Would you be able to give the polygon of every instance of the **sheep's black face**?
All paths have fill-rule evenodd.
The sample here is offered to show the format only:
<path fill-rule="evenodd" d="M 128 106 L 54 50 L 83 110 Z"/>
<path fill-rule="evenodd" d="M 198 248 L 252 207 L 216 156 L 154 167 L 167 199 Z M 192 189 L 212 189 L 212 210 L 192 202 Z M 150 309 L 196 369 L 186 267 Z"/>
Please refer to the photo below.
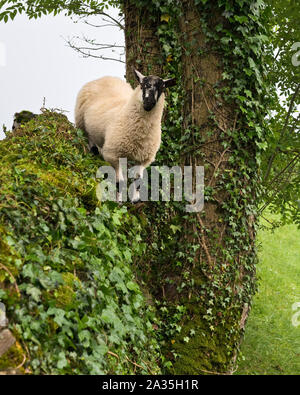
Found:
<path fill-rule="evenodd" d="M 141 84 L 142 94 L 143 100 L 143 104 L 145 111 L 150 111 L 153 109 L 162 93 L 165 89 L 165 86 L 163 80 L 157 77 L 150 76 L 144 78 Z"/>
<path fill-rule="evenodd" d="M 134 70 L 136 77 L 140 84 L 142 90 L 142 94 L 143 106 L 146 111 L 151 111 L 154 107 L 158 101 L 161 95 L 165 90 L 168 87 L 175 85 L 175 79 L 164 80 L 159 77 L 155 76 L 145 76 L 136 70 Z"/>

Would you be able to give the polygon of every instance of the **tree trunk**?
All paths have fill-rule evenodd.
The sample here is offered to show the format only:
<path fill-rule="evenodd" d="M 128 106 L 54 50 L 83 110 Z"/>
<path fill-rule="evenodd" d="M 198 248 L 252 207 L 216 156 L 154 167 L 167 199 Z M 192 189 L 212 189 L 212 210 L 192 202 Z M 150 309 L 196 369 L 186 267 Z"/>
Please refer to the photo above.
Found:
<path fill-rule="evenodd" d="M 255 286 L 255 224 L 252 204 L 256 196 L 250 179 L 243 169 L 244 158 L 255 163 L 256 148 L 255 141 L 242 143 L 238 141 L 235 136 L 247 129 L 246 120 L 233 103 L 228 103 L 218 91 L 231 86 L 222 77 L 224 69 L 221 55 L 204 34 L 199 8 L 193 0 L 183 0 L 181 4 L 182 13 L 178 21 L 178 29 L 182 50 L 180 84 L 183 113 L 181 144 L 180 165 L 205 166 L 205 200 L 204 211 L 197 213 L 185 213 L 177 206 L 148 205 L 143 211 L 142 216 L 147 218 L 149 226 L 146 233 L 150 253 L 141 264 L 145 273 L 143 279 L 151 290 L 152 295 L 168 305 L 168 315 L 165 320 L 173 321 L 181 308 L 186 312 L 180 322 L 181 329 L 180 334 L 169 328 L 166 332 L 167 341 L 164 354 L 173 361 L 173 374 L 232 373 L 237 353 Z M 125 16 L 127 76 L 131 77 L 131 68 L 138 58 L 144 72 L 152 70 L 151 74 L 162 75 L 162 50 L 157 31 L 162 22 L 158 11 L 154 12 L 150 6 L 137 10 L 132 1 L 126 1 L 124 9 Z M 227 23 L 220 8 L 216 6 L 208 22 L 209 27 L 212 31 L 219 22 Z M 166 152 L 173 148 L 166 143 L 162 149 Z M 174 163 L 161 163 L 172 167 Z"/>
<path fill-rule="evenodd" d="M 145 75 L 161 75 L 162 68 L 161 55 L 161 50 L 157 32 L 157 28 L 159 24 L 159 15 L 154 15 L 149 12 L 149 7 L 146 6 L 138 8 L 137 7 L 132 0 L 124 0 L 123 10 L 125 18 L 125 40 L 126 62 L 126 80 L 131 82 L 136 80 L 133 76 L 133 68 L 137 69 Z"/>
<path fill-rule="evenodd" d="M 183 38 L 182 75 L 185 94 L 183 117 L 183 129 L 191 132 L 188 142 L 194 149 L 181 158 L 186 165 L 205 166 L 205 191 L 206 197 L 203 212 L 197 213 L 192 232 L 190 218 L 186 221 L 184 238 L 191 244 L 199 243 L 200 247 L 190 270 L 194 281 L 201 285 L 188 302 L 188 318 L 185 322 L 181 338 L 195 332 L 186 345 L 181 342 L 175 343 L 175 349 L 181 356 L 175 364 L 175 373 L 190 374 L 221 372 L 230 374 L 233 370 L 242 333 L 249 310 L 249 306 L 254 287 L 255 274 L 254 219 L 253 215 L 248 213 L 247 205 L 253 198 L 252 192 L 248 197 L 243 196 L 249 183 L 232 158 L 232 154 L 238 149 L 232 136 L 243 121 L 235 105 L 226 103 L 217 90 L 225 86 L 222 74 L 224 70 L 221 54 L 214 50 L 202 30 L 201 15 L 193 0 L 184 0 L 182 4 L 183 15 L 180 21 L 180 28 Z M 233 174 L 235 179 L 239 179 L 234 193 L 240 207 L 236 217 L 230 218 L 232 191 L 228 186 L 230 180 L 227 174 Z M 227 24 L 216 4 L 214 12 L 208 23 L 212 30 L 220 23 Z M 256 152 L 255 141 L 245 147 L 254 161 Z M 234 237 L 234 229 L 245 229 L 244 237 Z"/>

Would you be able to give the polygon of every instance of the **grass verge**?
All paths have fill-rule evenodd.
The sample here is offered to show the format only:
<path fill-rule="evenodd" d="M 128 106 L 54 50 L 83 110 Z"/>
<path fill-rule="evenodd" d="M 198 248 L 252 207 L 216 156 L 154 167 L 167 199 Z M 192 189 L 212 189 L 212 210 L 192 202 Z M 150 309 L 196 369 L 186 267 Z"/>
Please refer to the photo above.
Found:
<path fill-rule="evenodd" d="M 236 374 L 254 375 L 258 374 L 263 375 L 293 375 L 300 374 L 300 230 L 294 225 L 285 225 L 272 232 L 266 229 L 259 231 L 258 240 L 261 246 L 259 254 L 259 263 L 257 269 L 259 280 L 259 289 L 253 301 L 253 306 L 247 323 L 244 341 L 242 347 L 242 357 Z M 299 306 L 295 306 L 293 311 L 293 305 L 298 302 Z M 298 321 L 299 325 L 295 326 Z M 294 326 L 292 321 L 294 318 Z"/>

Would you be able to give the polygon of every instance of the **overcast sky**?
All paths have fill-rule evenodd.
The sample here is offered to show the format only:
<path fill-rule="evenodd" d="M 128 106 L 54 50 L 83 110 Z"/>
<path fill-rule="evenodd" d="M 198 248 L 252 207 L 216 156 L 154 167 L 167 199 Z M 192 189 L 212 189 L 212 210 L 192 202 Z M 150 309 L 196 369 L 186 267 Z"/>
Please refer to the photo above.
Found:
<path fill-rule="evenodd" d="M 62 15 L 54 16 L 45 16 L 37 20 L 30 20 L 24 15 L 20 15 L 8 23 L 0 22 L 0 138 L 4 137 L 2 127 L 3 123 L 10 129 L 12 125 L 14 113 L 24 110 L 29 110 L 39 114 L 45 96 L 47 108 L 58 108 L 68 111 L 66 114 L 70 120 L 74 120 L 73 112 L 77 93 L 84 83 L 106 75 L 118 76 L 124 79 L 125 69 L 124 64 L 114 61 L 106 61 L 90 58 L 83 58 L 72 49 L 68 47 L 64 39 L 74 36 L 84 34 L 103 43 L 116 43 L 123 46 L 124 41 L 123 34 L 118 28 L 108 27 L 94 28 L 81 23 L 73 23 L 71 19 Z"/>

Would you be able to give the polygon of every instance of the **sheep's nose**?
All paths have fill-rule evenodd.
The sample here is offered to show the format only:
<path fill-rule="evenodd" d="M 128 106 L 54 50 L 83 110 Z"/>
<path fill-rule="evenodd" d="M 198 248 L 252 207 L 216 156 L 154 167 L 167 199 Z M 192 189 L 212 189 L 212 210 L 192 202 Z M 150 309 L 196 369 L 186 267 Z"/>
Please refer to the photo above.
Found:
<path fill-rule="evenodd" d="M 155 101 L 151 98 L 150 97 L 148 98 L 144 98 L 144 108 L 146 111 L 150 111 L 154 106 L 155 105 Z"/>
<path fill-rule="evenodd" d="M 146 103 L 145 101 L 144 106 L 145 111 L 149 111 L 153 109 L 154 105 L 155 104 L 148 102 L 150 103 Z"/>

